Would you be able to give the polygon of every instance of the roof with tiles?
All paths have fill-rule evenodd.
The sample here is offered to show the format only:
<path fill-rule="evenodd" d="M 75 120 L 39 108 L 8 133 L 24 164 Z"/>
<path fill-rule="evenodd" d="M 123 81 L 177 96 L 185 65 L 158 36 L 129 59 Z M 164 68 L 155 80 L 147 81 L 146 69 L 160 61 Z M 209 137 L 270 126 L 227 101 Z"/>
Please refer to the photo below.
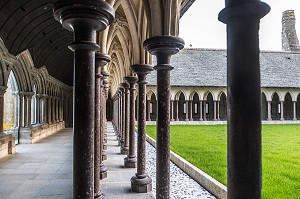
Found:
<path fill-rule="evenodd" d="M 174 68 L 171 72 L 171 86 L 202 86 L 223 87 L 227 85 L 226 70 L 226 50 L 214 49 L 195 49 L 184 49 L 172 57 L 171 63 Z M 261 51 L 260 55 L 261 71 L 261 86 L 265 87 L 300 88 L 300 52 L 272 51 Z M 149 85 L 156 85 L 156 72 L 152 72 L 148 77 Z M 153 62 L 155 66 L 156 61 L 154 56 Z"/>

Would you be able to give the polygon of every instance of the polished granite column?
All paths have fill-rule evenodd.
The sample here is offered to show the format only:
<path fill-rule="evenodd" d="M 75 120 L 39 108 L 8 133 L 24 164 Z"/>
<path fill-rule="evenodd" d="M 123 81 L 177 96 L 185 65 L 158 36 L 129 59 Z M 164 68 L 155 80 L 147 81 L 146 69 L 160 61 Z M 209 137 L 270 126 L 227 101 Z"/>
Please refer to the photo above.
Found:
<path fill-rule="evenodd" d="M 157 64 L 154 68 L 157 72 L 157 154 L 156 165 L 157 163 L 156 172 L 156 198 L 170 198 L 170 72 L 173 68 L 170 64 L 171 56 L 179 52 L 184 46 L 184 42 L 181 38 L 172 36 L 168 36 L 158 36 L 152 37 L 144 41 L 144 48 L 153 55 L 157 56 Z"/>

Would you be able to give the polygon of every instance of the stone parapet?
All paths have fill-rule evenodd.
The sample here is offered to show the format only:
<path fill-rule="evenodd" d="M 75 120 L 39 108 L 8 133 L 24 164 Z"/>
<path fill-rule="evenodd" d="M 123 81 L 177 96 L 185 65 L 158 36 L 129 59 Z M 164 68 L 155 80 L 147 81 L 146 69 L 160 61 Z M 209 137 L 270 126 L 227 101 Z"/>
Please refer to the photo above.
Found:
<path fill-rule="evenodd" d="M 49 124 L 43 124 L 35 126 L 34 126 L 31 128 L 21 128 L 20 130 L 20 134 L 19 143 L 22 144 L 33 144 L 37 142 L 43 138 L 47 137 L 55 133 L 60 130 L 65 128 L 65 122 L 63 121 L 61 122 L 60 122 Z"/>
<path fill-rule="evenodd" d="M 0 158 L 7 156 L 7 155 L 16 153 L 15 139 L 12 135 L 8 135 L 2 134 L 4 135 L 0 137 Z"/>

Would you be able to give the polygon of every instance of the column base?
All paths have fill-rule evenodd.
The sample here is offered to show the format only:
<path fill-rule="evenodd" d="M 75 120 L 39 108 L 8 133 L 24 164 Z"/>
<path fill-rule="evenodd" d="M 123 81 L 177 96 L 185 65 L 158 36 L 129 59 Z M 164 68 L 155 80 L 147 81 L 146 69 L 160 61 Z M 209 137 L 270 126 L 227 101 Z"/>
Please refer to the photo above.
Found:
<path fill-rule="evenodd" d="M 107 178 L 107 168 L 102 162 L 102 165 L 100 167 L 100 180 Z"/>
<path fill-rule="evenodd" d="M 297 119 L 298 118 L 293 118 L 293 121 L 296 121 Z"/>
<path fill-rule="evenodd" d="M 281 117 L 280 121 L 284 121 L 286 119 L 282 118 Z"/>
<path fill-rule="evenodd" d="M 99 192 L 94 194 L 94 199 L 106 199 L 107 198 L 105 194 L 100 191 Z"/>
<path fill-rule="evenodd" d="M 131 178 L 131 189 L 133 192 L 140 193 L 144 193 L 151 192 L 152 190 L 152 180 L 147 174 L 138 176 L 137 174 Z"/>
<path fill-rule="evenodd" d="M 128 155 L 129 153 L 129 148 L 127 147 L 122 146 L 121 149 L 121 154 L 124 155 Z"/>
<path fill-rule="evenodd" d="M 124 158 L 124 167 L 127 168 L 136 168 L 137 164 L 137 160 L 136 157 L 128 157 L 128 156 Z"/>
<path fill-rule="evenodd" d="M 199 119 L 199 121 L 203 121 L 203 119 Z"/>

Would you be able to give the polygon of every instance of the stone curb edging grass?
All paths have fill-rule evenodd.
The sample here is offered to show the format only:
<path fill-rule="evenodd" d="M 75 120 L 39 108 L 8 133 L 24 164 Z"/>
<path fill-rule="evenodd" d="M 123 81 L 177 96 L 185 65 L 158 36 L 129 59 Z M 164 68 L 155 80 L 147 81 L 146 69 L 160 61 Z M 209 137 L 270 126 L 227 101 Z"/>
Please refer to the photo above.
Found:
<path fill-rule="evenodd" d="M 184 159 L 172 151 L 170 151 L 170 157 L 171 161 L 192 178 L 196 181 L 208 191 L 216 197 L 220 199 L 227 199 L 227 187 L 222 184 L 215 179 L 210 176 Z M 146 139 L 152 146 L 156 148 L 156 141 L 152 138 L 150 136 L 146 135 Z"/>

